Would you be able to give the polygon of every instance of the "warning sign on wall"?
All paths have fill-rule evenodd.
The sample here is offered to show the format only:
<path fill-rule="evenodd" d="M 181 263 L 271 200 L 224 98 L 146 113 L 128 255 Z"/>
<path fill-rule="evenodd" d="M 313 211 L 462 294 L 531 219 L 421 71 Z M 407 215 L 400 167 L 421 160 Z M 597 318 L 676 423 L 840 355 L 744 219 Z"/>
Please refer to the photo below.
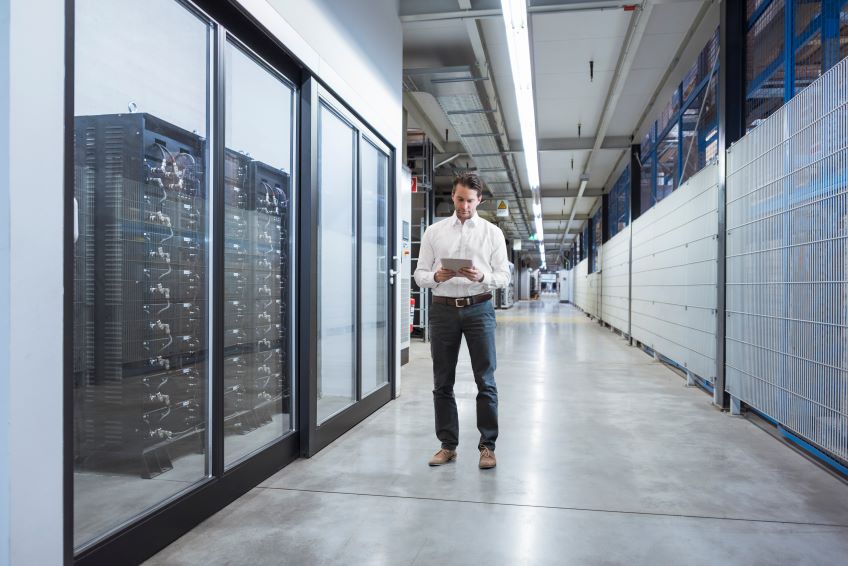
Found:
<path fill-rule="evenodd" d="M 503 200 L 498 200 L 496 209 L 498 213 L 496 213 L 498 217 L 509 217 L 509 214 L 507 201 Z"/>

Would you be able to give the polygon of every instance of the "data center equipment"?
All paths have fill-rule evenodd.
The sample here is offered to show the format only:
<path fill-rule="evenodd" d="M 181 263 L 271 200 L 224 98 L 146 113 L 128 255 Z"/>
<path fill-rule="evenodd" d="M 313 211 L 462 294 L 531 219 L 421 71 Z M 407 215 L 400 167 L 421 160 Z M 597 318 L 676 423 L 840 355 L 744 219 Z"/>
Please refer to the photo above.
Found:
<path fill-rule="evenodd" d="M 77 468 L 136 474 L 148 479 L 171 469 L 174 454 L 205 452 L 208 415 L 209 349 L 209 241 L 205 139 L 147 113 L 75 117 L 75 199 L 79 212 L 79 236 L 74 245 L 74 374 L 75 464 Z M 286 254 L 289 176 L 233 151 L 224 160 L 237 185 L 228 185 L 225 241 L 224 306 L 225 332 L 224 351 L 228 431 L 246 432 L 270 420 L 270 407 L 290 394 L 283 326 L 287 264 Z"/>
<path fill-rule="evenodd" d="M 509 281 L 506 287 L 497 290 L 495 297 L 495 308 L 502 309 L 508 309 L 515 305 L 515 292 L 517 280 L 517 273 L 514 264 L 510 262 L 509 267 L 510 276 Z"/>
<path fill-rule="evenodd" d="M 225 430 L 243 434 L 270 422 L 275 412 L 291 413 L 291 391 L 287 360 L 286 311 L 289 283 L 288 233 L 290 178 L 288 174 L 238 152 L 226 149 L 224 164 L 225 219 L 224 350 L 224 416 Z"/>

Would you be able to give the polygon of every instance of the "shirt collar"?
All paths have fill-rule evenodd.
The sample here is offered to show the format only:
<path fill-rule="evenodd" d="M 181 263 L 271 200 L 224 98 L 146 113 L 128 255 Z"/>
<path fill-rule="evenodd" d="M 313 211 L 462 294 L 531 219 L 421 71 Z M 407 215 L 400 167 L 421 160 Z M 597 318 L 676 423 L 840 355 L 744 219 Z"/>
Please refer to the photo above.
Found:
<path fill-rule="evenodd" d="M 471 227 L 473 227 L 477 224 L 479 217 L 475 210 L 474 215 L 465 222 Z M 463 225 L 462 224 L 457 215 L 455 211 L 451 218 L 451 226 Z"/>

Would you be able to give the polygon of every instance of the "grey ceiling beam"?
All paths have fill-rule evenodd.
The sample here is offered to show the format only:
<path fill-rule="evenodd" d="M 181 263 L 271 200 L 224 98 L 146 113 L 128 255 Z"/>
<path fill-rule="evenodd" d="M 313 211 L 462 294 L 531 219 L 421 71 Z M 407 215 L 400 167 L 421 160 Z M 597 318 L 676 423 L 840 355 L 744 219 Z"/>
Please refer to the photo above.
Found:
<path fill-rule="evenodd" d="M 420 125 L 435 147 L 441 153 L 445 153 L 445 140 L 412 94 L 408 92 L 403 92 L 403 108 L 407 110 L 408 115 L 412 117 L 416 123 Z"/>
<path fill-rule="evenodd" d="M 406 14 L 399 16 L 402 23 L 412 22 L 458 20 L 471 20 L 502 17 L 502 10 L 498 8 L 492 9 L 469 9 L 453 10 L 455 11 L 443 11 L 414 14 Z M 594 0 L 596 1 L 572 2 L 542 6 L 528 6 L 527 10 L 529 14 L 542 13 L 574 12 L 616 9 L 622 9 L 626 5 L 641 4 L 639 0 L 624 1 L 620 0 Z"/>
<path fill-rule="evenodd" d="M 585 188 L 581 196 L 580 192 L 577 188 L 569 189 L 564 189 L 542 188 L 539 195 L 543 198 L 577 198 L 578 196 L 589 197 L 599 197 L 606 193 L 603 188 Z"/>
<path fill-rule="evenodd" d="M 568 215 L 545 214 L 543 217 L 543 221 L 547 222 L 552 221 L 557 221 L 555 222 L 563 221 L 567 221 L 570 216 Z M 589 214 L 576 214 L 575 217 L 575 221 L 584 221 L 589 219 Z"/>
<path fill-rule="evenodd" d="M 581 137 L 577 138 L 543 138 L 538 140 L 538 151 L 542 152 L 557 151 L 592 150 L 596 145 L 596 138 L 592 137 Z M 600 145 L 600 149 L 628 149 L 632 143 L 632 138 L 629 136 L 609 136 L 604 139 Z M 510 140 L 510 146 L 514 152 L 523 152 L 523 146 L 520 140 Z"/>

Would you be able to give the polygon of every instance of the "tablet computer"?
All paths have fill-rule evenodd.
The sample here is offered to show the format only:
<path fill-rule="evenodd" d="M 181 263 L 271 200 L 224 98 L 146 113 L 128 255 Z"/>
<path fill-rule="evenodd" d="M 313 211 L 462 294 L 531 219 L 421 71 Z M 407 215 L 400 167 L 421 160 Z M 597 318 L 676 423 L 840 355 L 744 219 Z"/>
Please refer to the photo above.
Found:
<path fill-rule="evenodd" d="M 441 262 L 442 268 L 457 272 L 462 268 L 469 268 L 473 266 L 472 261 L 468 259 L 448 258 L 442 258 Z"/>

